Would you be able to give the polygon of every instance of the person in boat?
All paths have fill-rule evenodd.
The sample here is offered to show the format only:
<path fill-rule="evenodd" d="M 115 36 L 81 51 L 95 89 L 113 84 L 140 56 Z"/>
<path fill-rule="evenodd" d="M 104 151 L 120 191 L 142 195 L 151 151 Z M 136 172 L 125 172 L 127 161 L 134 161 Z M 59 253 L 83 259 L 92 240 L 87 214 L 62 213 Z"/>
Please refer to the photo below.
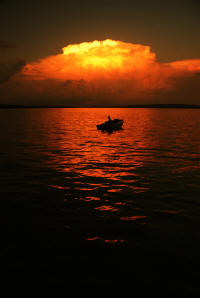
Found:
<path fill-rule="evenodd" d="M 110 116 L 108 116 L 108 122 L 111 122 L 112 121 Z"/>

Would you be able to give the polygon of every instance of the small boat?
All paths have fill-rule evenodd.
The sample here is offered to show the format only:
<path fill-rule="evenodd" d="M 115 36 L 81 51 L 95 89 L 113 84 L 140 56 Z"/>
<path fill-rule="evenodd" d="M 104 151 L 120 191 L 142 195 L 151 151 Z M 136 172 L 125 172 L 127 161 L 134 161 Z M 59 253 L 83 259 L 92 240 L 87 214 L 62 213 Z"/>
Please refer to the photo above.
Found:
<path fill-rule="evenodd" d="M 108 116 L 108 121 L 105 121 L 104 123 L 97 125 L 96 125 L 98 130 L 107 131 L 119 130 L 122 129 L 122 124 L 123 126 L 124 121 L 120 119 L 115 119 L 111 120 L 110 116 Z"/>

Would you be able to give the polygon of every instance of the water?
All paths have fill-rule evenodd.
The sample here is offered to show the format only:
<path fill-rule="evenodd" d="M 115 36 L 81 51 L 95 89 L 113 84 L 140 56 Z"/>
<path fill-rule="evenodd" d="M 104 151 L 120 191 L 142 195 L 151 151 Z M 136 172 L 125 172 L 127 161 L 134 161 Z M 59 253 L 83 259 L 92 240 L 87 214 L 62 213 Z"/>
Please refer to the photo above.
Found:
<path fill-rule="evenodd" d="M 40 269 L 48 271 L 56 266 L 56 273 L 46 274 L 45 282 L 49 284 L 66 283 L 67 279 L 75 283 L 99 287 L 108 283 L 109 275 L 110 285 L 123 287 L 140 285 L 144 288 L 162 288 L 179 291 L 198 291 L 199 242 L 200 209 L 200 110 L 190 109 L 127 109 L 123 108 L 103 109 L 26 109 L 0 110 L 0 126 L 1 202 L 7 213 L 3 212 L 2 217 L 7 226 L 4 230 L 4 234 L 8 241 L 4 246 L 2 256 L 6 256 L 11 268 L 19 272 L 19 268 L 27 267 L 39 274 Z M 96 124 L 102 123 L 108 115 L 115 118 L 124 119 L 124 129 L 111 133 L 101 132 L 96 129 Z M 34 253 L 28 255 L 27 240 L 29 238 L 29 250 L 33 249 Z M 13 237 L 6 237 L 8 233 Z M 132 284 L 134 278 L 136 285 Z"/>

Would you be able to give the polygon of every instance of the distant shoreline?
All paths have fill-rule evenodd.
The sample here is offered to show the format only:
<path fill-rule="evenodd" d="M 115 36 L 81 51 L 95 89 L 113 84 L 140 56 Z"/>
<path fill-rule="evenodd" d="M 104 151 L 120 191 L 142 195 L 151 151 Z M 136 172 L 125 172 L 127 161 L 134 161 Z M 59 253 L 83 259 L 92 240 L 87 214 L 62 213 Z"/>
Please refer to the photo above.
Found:
<path fill-rule="evenodd" d="M 109 106 L 68 106 L 54 105 L 50 106 L 38 105 L 29 105 L 31 106 L 25 105 L 14 105 L 0 104 L 0 109 L 31 109 L 54 108 L 165 108 L 170 109 L 168 108 L 185 109 L 200 109 L 200 105 L 179 104 L 149 104 L 143 105 L 137 104 L 133 105 Z"/>

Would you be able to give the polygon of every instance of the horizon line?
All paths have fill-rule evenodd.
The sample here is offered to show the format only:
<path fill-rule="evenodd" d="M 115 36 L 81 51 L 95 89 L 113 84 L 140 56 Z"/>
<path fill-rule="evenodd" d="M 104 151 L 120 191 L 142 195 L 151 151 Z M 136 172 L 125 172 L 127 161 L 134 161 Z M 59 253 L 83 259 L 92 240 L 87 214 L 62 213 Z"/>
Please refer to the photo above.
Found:
<path fill-rule="evenodd" d="M 13 108 L 11 109 L 24 108 L 195 108 L 199 109 L 200 107 L 200 105 L 198 104 L 180 104 L 174 103 L 176 104 L 141 104 L 121 105 L 89 105 L 91 106 L 83 105 L 73 105 L 75 106 L 69 105 L 32 105 L 12 104 L 0 104 L 0 109 L 6 109 Z"/>

